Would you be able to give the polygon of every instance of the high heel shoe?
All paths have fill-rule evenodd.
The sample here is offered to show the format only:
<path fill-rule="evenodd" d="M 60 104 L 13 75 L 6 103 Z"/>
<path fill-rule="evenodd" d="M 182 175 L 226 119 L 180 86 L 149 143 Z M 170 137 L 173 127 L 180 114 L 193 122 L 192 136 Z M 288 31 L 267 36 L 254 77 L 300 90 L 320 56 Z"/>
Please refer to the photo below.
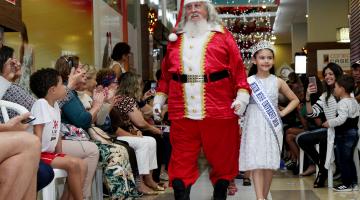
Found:
<path fill-rule="evenodd" d="M 321 188 L 325 186 L 325 182 L 327 178 L 327 172 L 325 171 L 321 171 L 323 172 L 319 172 L 315 180 L 314 184 L 314 188 Z"/>

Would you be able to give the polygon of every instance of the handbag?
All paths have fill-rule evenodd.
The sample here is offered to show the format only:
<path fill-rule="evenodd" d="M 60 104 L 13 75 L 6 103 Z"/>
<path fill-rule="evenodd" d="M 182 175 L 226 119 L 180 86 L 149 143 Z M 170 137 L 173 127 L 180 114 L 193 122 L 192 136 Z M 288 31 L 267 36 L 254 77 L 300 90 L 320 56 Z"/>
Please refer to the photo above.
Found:
<path fill-rule="evenodd" d="M 69 124 L 61 123 L 60 130 L 61 134 L 62 132 L 62 137 L 66 140 L 70 140 L 85 141 L 89 141 L 90 139 L 90 138 L 87 132 L 81 128 L 79 128 L 73 125 Z"/>
<path fill-rule="evenodd" d="M 103 144 L 111 144 L 111 137 L 105 132 L 101 129 L 97 127 L 94 126 L 90 128 L 89 127 L 88 132 L 89 134 L 91 139 L 93 139 L 93 140 L 101 142 Z"/>

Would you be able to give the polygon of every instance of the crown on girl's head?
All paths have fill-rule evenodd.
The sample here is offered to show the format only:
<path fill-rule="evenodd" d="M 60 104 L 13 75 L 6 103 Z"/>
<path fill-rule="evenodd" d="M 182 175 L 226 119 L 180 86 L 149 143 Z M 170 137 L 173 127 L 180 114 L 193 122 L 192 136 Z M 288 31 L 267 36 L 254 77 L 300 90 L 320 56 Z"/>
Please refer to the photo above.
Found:
<path fill-rule="evenodd" d="M 263 49 L 269 49 L 273 51 L 274 53 L 275 51 L 275 49 L 273 45 L 270 41 L 262 40 L 260 41 L 251 47 L 250 51 L 251 53 L 251 57 L 253 57 L 256 52 Z"/>

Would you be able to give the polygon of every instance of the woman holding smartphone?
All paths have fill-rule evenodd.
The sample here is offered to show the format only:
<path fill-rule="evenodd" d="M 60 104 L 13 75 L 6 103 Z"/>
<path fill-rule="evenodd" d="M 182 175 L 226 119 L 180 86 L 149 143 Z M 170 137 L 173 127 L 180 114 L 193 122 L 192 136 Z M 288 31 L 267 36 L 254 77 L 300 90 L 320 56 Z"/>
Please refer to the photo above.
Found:
<path fill-rule="evenodd" d="M 319 168 L 319 172 L 315 180 L 314 184 L 314 188 L 324 187 L 325 182 L 327 178 L 327 169 L 330 164 L 331 151 L 333 147 L 333 138 L 328 138 L 329 135 L 334 135 L 334 130 L 330 128 L 326 129 L 317 129 L 313 131 L 307 132 L 300 134 L 297 138 L 297 143 Z M 324 91 L 318 99 L 315 104 L 312 105 L 310 98 L 313 93 L 314 95 L 317 91 L 317 87 L 314 82 L 309 80 L 309 84 L 306 93 L 306 108 L 308 116 L 313 118 L 318 117 L 323 113 L 325 114 L 326 120 L 332 119 L 336 117 L 337 102 L 333 94 L 335 83 L 338 78 L 343 74 L 343 72 L 340 66 L 334 63 L 330 63 L 323 69 L 322 73 L 324 80 L 325 84 Z M 320 149 L 318 154 L 315 148 L 315 144 L 320 143 Z"/>

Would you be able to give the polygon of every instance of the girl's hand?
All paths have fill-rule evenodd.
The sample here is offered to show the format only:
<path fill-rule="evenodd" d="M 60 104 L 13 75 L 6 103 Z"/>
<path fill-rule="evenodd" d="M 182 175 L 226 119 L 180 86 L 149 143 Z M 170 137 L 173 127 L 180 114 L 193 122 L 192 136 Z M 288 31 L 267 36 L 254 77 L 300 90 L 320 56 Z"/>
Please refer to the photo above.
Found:
<path fill-rule="evenodd" d="M 329 125 L 327 121 L 323 123 L 322 126 L 326 128 L 329 128 Z"/>
<path fill-rule="evenodd" d="M 316 93 L 317 92 L 317 88 L 315 84 L 313 83 L 309 83 L 308 86 L 306 93 L 306 99 L 310 99 L 310 94 Z"/>

